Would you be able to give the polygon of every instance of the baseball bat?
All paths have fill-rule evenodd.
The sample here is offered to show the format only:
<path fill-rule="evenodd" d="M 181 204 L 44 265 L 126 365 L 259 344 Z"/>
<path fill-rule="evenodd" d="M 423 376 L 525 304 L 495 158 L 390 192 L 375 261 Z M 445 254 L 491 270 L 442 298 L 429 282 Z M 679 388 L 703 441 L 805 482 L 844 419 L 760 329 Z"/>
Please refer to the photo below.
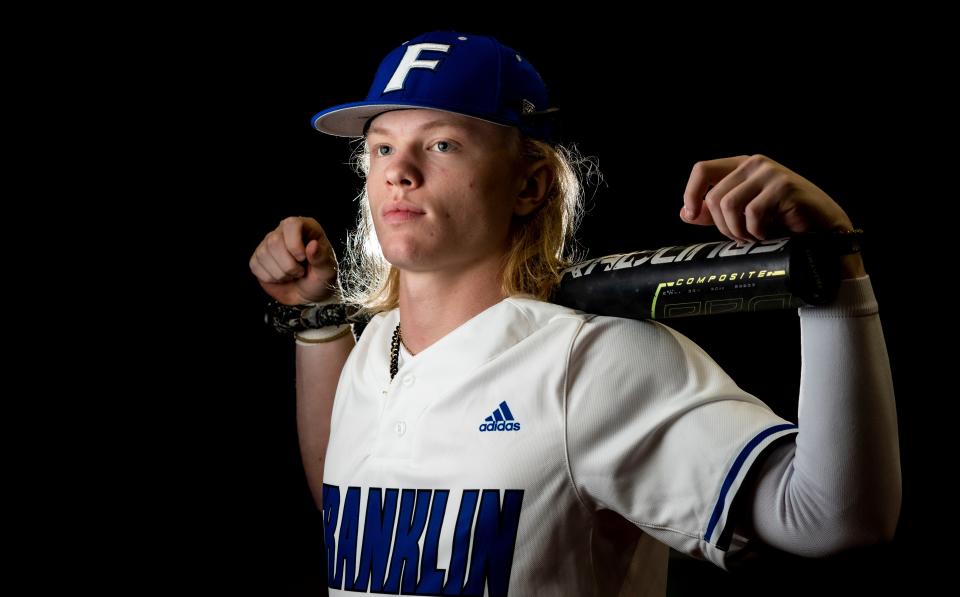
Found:
<path fill-rule="evenodd" d="M 728 240 L 658 248 L 604 256 L 578 263 L 564 270 L 550 301 L 590 313 L 639 319 L 659 319 L 794 308 L 805 305 L 825 304 L 834 299 L 839 288 L 841 255 L 859 251 L 862 231 L 857 230 L 850 233 L 809 233 L 741 244 Z"/>
<path fill-rule="evenodd" d="M 827 303 L 834 299 L 839 288 L 841 255 L 860 251 L 863 232 L 859 230 L 842 233 L 809 233 L 741 244 L 728 240 L 665 247 L 604 256 L 580 262 L 563 270 L 560 281 L 550 298 L 551 302 L 594 314 L 639 319 L 659 319 L 784 309 Z M 292 331 L 299 328 L 320 328 L 357 312 L 356 305 L 336 304 L 321 306 L 284 306 L 274 301 L 269 305 L 266 320 L 278 331 Z M 354 317 L 354 332 L 358 337 L 369 319 Z"/>

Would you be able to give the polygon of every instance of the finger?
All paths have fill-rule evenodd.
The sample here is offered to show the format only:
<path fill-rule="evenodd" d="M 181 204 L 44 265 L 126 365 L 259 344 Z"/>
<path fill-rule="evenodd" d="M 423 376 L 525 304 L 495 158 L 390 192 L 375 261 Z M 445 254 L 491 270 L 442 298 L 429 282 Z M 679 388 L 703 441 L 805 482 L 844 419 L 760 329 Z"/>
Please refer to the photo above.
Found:
<path fill-rule="evenodd" d="M 696 218 L 690 219 L 689 215 L 686 211 L 686 207 L 685 205 L 680 208 L 680 216 L 685 222 L 696 225 L 707 226 L 712 226 L 714 225 L 711 213 L 708 209 L 701 209 Z"/>
<path fill-rule="evenodd" d="M 303 266 L 294 257 L 290 252 L 284 238 L 279 234 L 271 233 L 266 240 L 269 255 L 273 258 L 286 277 L 290 279 L 302 276 L 305 272 Z"/>
<path fill-rule="evenodd" d="M 717 185 L 728 174 L 736 170 L 741 163 L 747 160 L 750 156 L 739 156 L 735 157 L 697 162 L 693 167 L 684 192 L 684 204 L 687 214 L 684 219 L 698 223 L 703 223 L 698 219 L 706 196 L 711 187 Z"/>
<path fill-rule="evenodd" d="M 304 254 L 306 245 L 312 240 L 316 240 L 323 244 L 329 243 L 326 235 L 322 227 L 314 218 L 304 217 L 295 218 L 299 224 L 299 239 L 304 248 Z M 305 256 L 299 258 L 300 261 L 306 260 Z"/>
<path fill-rule="evenodd" d="M 259 280 L 263 282 L 270 282 L 271 278 L 262 266 L 256 253 L 254 253 L 251 257 L 248 264 L 253 275 Z"/>
<path fill-rule="evenodd" d="M 284 251 L 278 254 L 272 254 L 278 265 L 285 275 L 287 279 L 294 279 L 302 277 L 305 273 L 305 268 L 298 262 L 288 252 Z"/>
<path fill-rule="evenodd" d="M 745 212 L 749 206 L 764 189 L 764 181 L 757 177 L 748 177 L 739 184 L 728 191 L 719 201 L 726 225 L 736 241 L 749 242 L 758 240 L 748 230 Z"/>
<path fill-rule="evenodd" d="M 704 202 L 703 207 L 704 211 L 708 211 L 711 215 L 714 224 L 722 234 L 734 240 L 737 240 L 730 230 L 726 222 L 726 219 L 721 207 L 719 200 L 715 199 L 715 196 L 712 196 Z"/>
<path fill-rule="evenodd" d="M 287 251 L 293 256 L 296 261 L 305 261 L 305 232 L 303 219 L 298 217 L 290 217 L 283 220 L 278 228 Z"/>
<path fill-rule="evenodd" d="M 272 283 L 278 283 L 287 281 L 287 277 L 270 253 L 263 243 L 256 253 L 256 257 L 261 266 L 268 276 L 264 281 Z"/>
<path fill-rule="evenodd" d="M 763 240 L 769 238 L 770 228 L 769 224 L 778 212 L 778 208 L 781 197 L 775 188 L 767 185 L 756 198 L 747 205 L 745 212 L 746 225 L 747 229 L 756 239 Z"/>

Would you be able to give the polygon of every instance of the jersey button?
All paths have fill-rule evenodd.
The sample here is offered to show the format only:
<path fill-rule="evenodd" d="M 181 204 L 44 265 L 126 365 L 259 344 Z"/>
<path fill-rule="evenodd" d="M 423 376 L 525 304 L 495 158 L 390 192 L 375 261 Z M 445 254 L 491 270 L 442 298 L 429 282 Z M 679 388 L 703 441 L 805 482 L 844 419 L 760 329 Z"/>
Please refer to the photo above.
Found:
<path fill-rule="evenodd" d="M 397 421 L 394 425 L 394 429 L 397 435 L 400 436 L 404 435 L 406 428 L 406 423 L 403 421 Z"/>
<path fill-rule="evenodd" d="M 415 379 L 413 375 L 407 375 L 403 377 L 402 381 L 403 385 L 408 387 L 413 385 Z"/>

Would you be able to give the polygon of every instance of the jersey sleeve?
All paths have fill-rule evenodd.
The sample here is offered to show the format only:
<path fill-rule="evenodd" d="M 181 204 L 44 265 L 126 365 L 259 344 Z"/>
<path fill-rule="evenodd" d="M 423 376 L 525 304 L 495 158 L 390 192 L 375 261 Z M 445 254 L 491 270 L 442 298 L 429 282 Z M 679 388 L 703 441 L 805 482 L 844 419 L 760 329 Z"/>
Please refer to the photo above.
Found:
<path fill-rule="evenodd" d="M 731 507 L 758 457 L 776 444 L 794 440 L 798 426 L 780 417 L 759 399 L 741 389 L 702 348 L 679 332 L 657 321 L 595 316 L 582 323 L 573 341 L 568 362 L 565 407 L 566 443 L 571 479 L 583 505 L 592 510 L 611 509 L 669 546 L 692 557 L 708 560 L 726 570 L 732 558 L 747 546 L 747 539 L 733 533 Z"/>

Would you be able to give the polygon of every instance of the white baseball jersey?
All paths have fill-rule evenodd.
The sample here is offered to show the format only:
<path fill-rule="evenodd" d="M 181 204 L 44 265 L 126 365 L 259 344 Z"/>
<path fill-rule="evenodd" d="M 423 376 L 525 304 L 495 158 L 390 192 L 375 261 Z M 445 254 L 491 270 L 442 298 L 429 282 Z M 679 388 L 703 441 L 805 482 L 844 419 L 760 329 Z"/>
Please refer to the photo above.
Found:
<path fill-rule="evenodd" d="M 330 595 L 352 592 L 439 595 L 615 595 L 628 586 L 633 595 L 649 589 L 663 594 L 669 547 L 726 568 L 726 557 L 744 545 L 726 524 L 730 505 L 751 465 L 769 444 L 799 430 L 755 397 L 739 388 L 697 344 L 660 322 L 597 316 L 517 295 L 486 309 L 413 357 L 402 347 L 399 371 L 392 381 L 389 374 L 391 337 L 400 317 L 397 309 L 374 316 L 348 358 L 337 389 L 324 474 L 323 513 Z"/>

